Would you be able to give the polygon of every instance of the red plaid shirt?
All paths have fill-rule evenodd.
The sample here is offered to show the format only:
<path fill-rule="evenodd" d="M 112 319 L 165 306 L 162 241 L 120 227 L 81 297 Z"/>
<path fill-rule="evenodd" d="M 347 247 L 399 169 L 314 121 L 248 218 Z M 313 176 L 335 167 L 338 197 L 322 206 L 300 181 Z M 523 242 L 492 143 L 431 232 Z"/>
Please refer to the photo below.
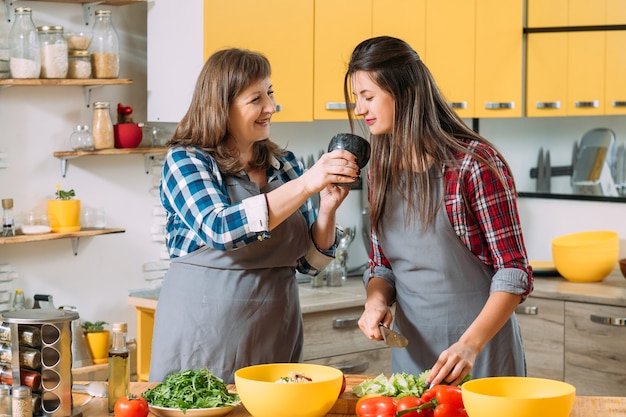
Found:
<path fill-rule="evenodd" d="M 506 188 L 502 183 L 486 165 L 467 154 L 458 153 L 454 156 L 461 161 L 458 170 L 447 166 L 444 171 L 445 197 L 445 207 L 451 224 L 456 234 L 472 253 L 488 266 L 492 267 L 496 273 L 499 269 L 510 268 L 519 269 L 527 273 L 529 278 L 525 296 L 530 293 L 533 285 L 531 268 L 528 263 L 513 186 L 513 179 L 503 162 L 491 148 L 476 141 L 472 141 L 468 143 L 487 158 L 495 161 L 498 169 L 507 182 Z M 391 270 L 391 266 L 384 254 L 376 233 L 372 231 L 369 270 L 370 276 L 376 276 L 373 269 L 383 267 Z M 460 181 L 464 183 L 468 199 L 474 218 L 468 214 L 461 192 Z"/>

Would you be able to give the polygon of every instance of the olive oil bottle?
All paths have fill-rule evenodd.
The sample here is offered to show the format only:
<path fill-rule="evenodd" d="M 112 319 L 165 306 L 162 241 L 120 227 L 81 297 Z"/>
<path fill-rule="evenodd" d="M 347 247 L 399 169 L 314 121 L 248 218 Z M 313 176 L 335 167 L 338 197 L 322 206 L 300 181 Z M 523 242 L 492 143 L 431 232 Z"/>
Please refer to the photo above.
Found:
<path fill-rule="evenodd" d="M 108 354 L 108 409 L 109 413 L 113 413 L 115 404 L 118 399 L 129 394 L 130 368 L 130 362 L 129 351 L 126 344 L 127 323 L 112 323 L 112 338 L 113 342 Z"/>

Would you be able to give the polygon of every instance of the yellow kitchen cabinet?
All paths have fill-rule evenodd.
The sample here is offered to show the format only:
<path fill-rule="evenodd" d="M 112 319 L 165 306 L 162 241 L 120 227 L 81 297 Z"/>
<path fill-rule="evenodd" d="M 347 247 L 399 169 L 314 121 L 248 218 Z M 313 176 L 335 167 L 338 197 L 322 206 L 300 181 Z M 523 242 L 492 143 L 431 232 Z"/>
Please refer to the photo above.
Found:
<path fill-rule="evenodd" d="M 258 7 L 260 3 L 250 0 L 232 0 L 227 2 L 219 0 L 204 0 L 204 55 L 205 59 L 217 50 L 229 47 L 245 48 L 261 52 L 268 57 L 272 67 L 272 80 L 277 104 L 281 109 L 273 117 L 274 121 L 312 121 L 313 88 L 313 0 L 269 0 L 263 3 L 263 7 Z"/>
<path fill-rule="evenodd" d="M 567 13 L 569 0 L 527 0 L 527 27 L 553 27 L 568 26 L 568 18 Z"/>
<path fill-rule="evenodd" d="M 313 118 L 317 120 L 335 120 L 347 118 L 344 94 L 344 78 L 352 52 L 356 46 L 364 40 L 374 36 L 388 35 L 403 39 L 419 52 L 424 49 L 424 27 L 425 17 L 424 12 L 426 0 L 399 0 L 391 2 L 387 0 L 343 0 L 339 2 L 332 0 L 315 0 L 314 59 L 314 105 Z"/>
<path fill-rule="evenodd" d="M 314 57 L 314 79 L 313 118 L 317 120 L 334 120 L 347 118 L 343 86 L 345 73 L 352 51 L 357 44 L 371 36 L 372 30 L 372 12 L 371 1 L 355 0 L 315 0 Z"/>
<path fill-rule="evenodd" d="M 607 25 L 626 24 L 626 2 L 620 0 L 527 0 L 527 27 L 536 28 L 551 27 Z"/>
<path fill-rule="evenodd" d="M 610 115 L 626 115 L 626 31 L 606 31 L 606 58 L 605 81 L 605 114 Z M 626 5 L 626 1 L 621 3 Z"/>
<path fill-rule="evenodd" d="M 527 68 L 526 116 L 533 117 L 566 116 L 567 91 L 567 44 L 568 38 L 566 33 L 532 33 L 527 35 Z"/>
<path fill-rule="evenodd" d="M 600 115 L 604 114 L 605 103 L 604 96 L 605 64 L 606 57 L 605 52 L 605 32 L 572 32 L 567 34 L 568 38 L 568 44 L 567 79 L 568 99 L 566 112 L 568 116 L 581 116 Z"/>
<path fill-rule="evenodd" d="M 523 48 L 523 37 L 522 33 L 524 8 L 521 0 L 504 2 L 500 0 L 476 0 L 476 46 L 475 57 L 476 63 L 475 86 L 475 107 L 474 117 L 481 118 L 521 117 L 522 113 Z"/>
<path fill-rule="evenodd" d="M 422 58 L 428 67 L 447 100 L 455 110 L 459 116 L 469 118 L 474 116 L 475 53 L 475 0 L 429 0 L 426 5 L 426 56 Z"/>
<path fill-rule="evenodd" d="M 381 36 L 385 35 L 399 38 L 410 44 L 418 53 L 421 59 L 425 61 L 425 54 L 426 44 L 425 31 L 427 18 L 426 13 L 426 6 L 427 0 L 395 0 L 391 3 L 387 0 L 372 0 L 372 36 Z"/>

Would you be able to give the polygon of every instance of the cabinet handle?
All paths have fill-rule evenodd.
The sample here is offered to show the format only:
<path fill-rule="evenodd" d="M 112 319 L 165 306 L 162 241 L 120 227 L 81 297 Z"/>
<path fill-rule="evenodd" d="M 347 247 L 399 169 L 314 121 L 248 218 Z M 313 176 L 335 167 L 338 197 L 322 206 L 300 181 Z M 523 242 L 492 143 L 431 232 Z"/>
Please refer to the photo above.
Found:
<path fill-rule="evenodd" d="M 615 101 L 615 99 L 612 103 L 612 106 L 615 107 L 626 107 L 626 101 Z"/>
<path fill-rule="evenodd" d="M 489 102 L 485 103 L 485 109 L 493 110 L 500 109 L 513 109 L 514 107 L 514 102 Z"/>
<path fill-rule="evenodd" d="M 575 101 L 575 107 L 578 108 L 598 108 L 599 106 L 599 100 L 594 100 L 592 101 Z"/>
<path fill-rule="evenodd" d="M 597 315 L 591 314 L 590 316 L 590 320 L 595 323 L 603 324 L 622 327 L 626 327 L 626 318 L 616 317 L 599 316 Z"/>
<path fill-rule="evenodd" d="M 452 109 L 466 109 L 467 107 L 467 102 L 463 101 L 464 102 L 450 102 L 449 104 Z"/>
<path fill-rule="evenodd" d="M 329 365 L 336 368 L 347 374 L 363 374 L 369 368 L 369 364 L 366 360 L 362 362 L 353 363 L 345 362 Z"/>
<path fill-rule="evenodd" d="M 334 319 L 333 322 L 333 328 L 357 327 L 358 325 L 358 318 L 340 318 L 338 319 Z"/>
<path fill-rule="evenodd" d="M 526 315 L 538 315 L 539 311 L 538 307 L 534 306 L 520 306 L 515 309 L 515 313 L 517 314 Z"/>
<path fill-rule="evenodd" d="M 325 109 L 328 110 L 346 110 L 346 104 L 342 102 L 327 102 L 325 106 Z"/>
<path fill-rule="evenodd" d="M 536 108 L 539 109 L 558 109 L 562 106 L 560 101 L 555 101 L 557 102 L 537 102 L 536 104 Z"/>

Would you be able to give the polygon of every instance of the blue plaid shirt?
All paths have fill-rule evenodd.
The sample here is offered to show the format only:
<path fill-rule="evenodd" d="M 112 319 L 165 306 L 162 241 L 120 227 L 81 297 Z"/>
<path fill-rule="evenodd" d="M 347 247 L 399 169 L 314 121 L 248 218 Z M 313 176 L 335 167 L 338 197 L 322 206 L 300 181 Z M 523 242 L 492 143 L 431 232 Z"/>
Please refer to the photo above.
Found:
<path fill-rule="evenodd" d="M 268 224 L 268 211 L 266 201 L 263 194 L 245 199 L 239 203 L 231 204 L 222 175 L 213 159 L 200 148 L 178 146 L 168 149 L 164 163 L 160 187 L 161 202 L 167 213 L 166 230 L 166 242 L 171 259 L 191 253 L 205 245 L 218 250 L 232 250 L 259 240 L 268 239 L 270 235 Z M 268 182 L 277 178 L 283 183 L 299 177 L 303 172 L 303 168 L 293 153 L 287 151 L 286 155 L 272 161 L 272 171 L 268 178 Z M 309 229 L 315 220 L 316 214 L 310 199 L 299 208 L 306 221 Z M 305 273 L 318 273 L 310 264 L 303 258 L 298 264 L 298 271 Z M 335 245 L 328 250 L 319 252 L 330 259 L 334 256 Z"/>

